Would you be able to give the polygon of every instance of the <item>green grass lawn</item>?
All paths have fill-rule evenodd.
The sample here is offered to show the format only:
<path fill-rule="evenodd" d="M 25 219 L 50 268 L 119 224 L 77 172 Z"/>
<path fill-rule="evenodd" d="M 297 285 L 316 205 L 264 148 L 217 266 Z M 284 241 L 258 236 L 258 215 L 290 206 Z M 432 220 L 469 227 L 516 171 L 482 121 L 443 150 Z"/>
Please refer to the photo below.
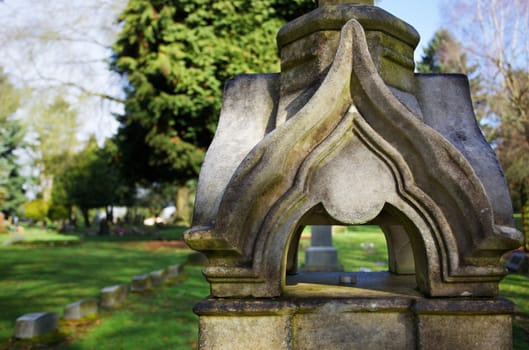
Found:
<path fill-rule="evenodd" d="M 6 344 L 8 338 L 12 336 L 16 318 L 27 313 L 42 311 L 62 313 L 64 306 L 84 298 L 97 297 L 103 287 L 120 283 L 130 283 L 132 276 L 146 273 L 178 263 L 184 262 L 190 252 L 187 248 L 176 248 L 163 239 L 163 232 L 153 240 L 151 236 L 131 237 L 97 237 L 81 238 L 75 235 L 65 235 L 34 229 L 25 231 L 26 240 L 10 245 L 0 245 L 0 344 Z M 187 267 L 186 272 L 190 277 L 180 285 L 160 289 L 148 297 L 134 295 L 127 299 L 128 306 L 116 312 L 103 313 L 96 327 L 71 345 L 71 349 L 108 349 L 121 348 L 120 342 L 124 344 L 138 342 L 140 338 L 128 340 L 131 335 L 145 336 L 153 334 L 145 339 L 159 345 L 163 342 L 170 347 L 182 341 L 191 347 L 196 340 L 197 327 L 196 318 L 191 311 L 192 305 L 209 293 L 208 287 L 198 268 Z M 9 239 L 2 235 L 3 242 Z M 168 236 L 177 234 L 169 231 Z M 185 330 L 175 332 L 179 327 Z M 104 344 L 95 348 L 96 343 Z M 137 329 L 144 329 L 143 334 Z M 127 348 L 138 348 L 131 345 Z"/>
<path fill-rule="evenodd" d="M 57 233 L 27 230 L 25 242 L 0 247 L 0 349 L 14 348 L 7 343 L 13 332 L 15 319 L 24 314 L 37 311 L 54 311 L 62 315 L 63 306 L 86 297 L 98 297 L 100 288 L 119 283 L 130 283 L 131 276 L 145 273 L 184 261 L 190 250 L 173 245 L 168 240 L 181 238 L 182 228 L 155 231 L 143 236 L 129 236 L 81 237 L 77 235 L 61 235 Z M 195 303 L 209 294 L 209 286 L 202 275 L 200 267 L 186 266 L 185 277 L 180 284 L 157 289 L 146 295 L 132 294 L 119 310 L 103 311 L 94 319 L 78 322 L 61 322 L 60 330 L 68 340 L 57 349 L 195 349 L 197 345 L 198 319 L 191 311 Z M 387 250 L 384 236 L 375 225 L 334 229 L 333 241 L 339 252 L 340 261 L 347 272 L 363 269 L 378 271 L 387 270 Z M 506 277 L 501 284 L 501 295 L 515 301 L 519 313 L 529 314 L 529 280 L 526 276 L 513 274 Z M 515 349 L 529 349 L 525 321 L 516 320 L 514 327 Z M 306 231 L 299 242 L 302 250 L 310 244 L 310 234 Z M 301 266 L 305 255 L 301 252 L 299 257 Z M 3 235 L 0 239 L 0 243 L 10 239 Z"/>

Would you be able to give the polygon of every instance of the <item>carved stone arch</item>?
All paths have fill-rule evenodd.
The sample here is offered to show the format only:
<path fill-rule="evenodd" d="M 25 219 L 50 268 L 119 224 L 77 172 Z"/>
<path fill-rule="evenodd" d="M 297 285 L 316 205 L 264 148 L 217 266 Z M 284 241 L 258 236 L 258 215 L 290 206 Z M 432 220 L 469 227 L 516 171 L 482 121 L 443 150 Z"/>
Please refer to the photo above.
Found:
<path fill-rule="evenodd" d="M 261 234 L 264 239 L 258 241 L 255 250 L 256 254 L 254 263 L 265 266 L 263 270 L 268 271 L 270 280 L 281 280 L 283 288 L 289 258 L 288 253 L 296 243 L 299 227 L 308 224 L 331 224 L 354 225 L 377 221 L 380 225 L 396 219 L 403 226 L 413 247 L 412 252 L 416 267 L 415 271 L 418 287 L 424 293 L 430 295 L 443 295 L 443 271 L 448 268 L 447 255 L 438 252 L 446 252 L 447 248 L 438 249 L 440 245 L 447 245 L 456 251 L 457 247 L 450 232 L 438 233 L 440 227 L 447 227 L 444 219 L 431 200 L 415 184 L 409 168 L 400 154 L 374 132 L 353 107 L 349 111 L 347 120 L 352 122 L 352 128 L 340 127 L 308 157 L 300 168 L 294 185 L 271 210 Z M 365 176 L 371 173 L 377 176 L 371 180 Z M 325 181 L 332 181 L 332 186 L 325 187 Z M 343 178 L 337 178 L 335 174 L 343 174 Z"/>
<path fill-rule="evenodd" d="M 458 75 L 415 75 L 412 55 L 420 38 L 411 26 L 367 1 L 320 1 L 319 8 L 286 24 L 277 35 L 281 59 L 281 74 L 239 75 L 226 85 L 219 124 L 200 173 L 192 228 L 183 236 L 188 246 L 205 254 L 209 263 L 203 271 L 211 287 L 211 295 L 193 308 L 200 317 L 199 348 L 334 348 L 338 347 L 407 349 L 454 348 L 509 349 L 512 345 L 511 336 L 513 305 L 498 297 L 498 283 L 506 272 L 500 259 L 506 251 L 520 247 L 521 235 L 513 226 L 512 207 L 503 173 L 491 148 L 481 134 L 474 116 L 466 77 Z M 355 285 L 338 285 L 338 274 L 331 272 L 314 273 L 309 271 L 286 277 L 295 271 L 299 239 L 304 225 L 353 225 L 368 223 L 377 224 L 383 229 L 388 245 L 389 273 L 340 272 L 339 277 L 351 277 Z M 326 287 L 310 284 L 330 281 Z"/>
<path fill-rule="evenodd" d="M 320 84 L 301 95 L 306 102 L 299 102 L 291 116 L 264 135 L 240 161 L 229 180 L 216 189 L 214 204 L 201 214 L 195 215 L 194 228 L 184 236 L 189 246 L 206 254 L 211 262 L 204 272 L 211 285 L 212 295 L 220 297 L 239 296 L 272 297 L 281 295 L 287 266 L 292 265 L 288 252 L 296 238 L 303 220 L 314 220 L 315 208 L 323 208 L 325 220 L 347 224 L 359 224 L 390 217 L 400 225 L 412 245 L 418 288 L 425 294 L 433 296 L 454 296 L 465 295 L 488 296 L 497 294 L 497 284 L 505 272 L 498 259 L 504 251 L 518 246 L 520 238 L 518 232 L 506 227 L 487 194 L 487 190 L 468 158 L 439 132 L 424 122 L 419 110 L 401 101 L 416 99 L 410 92 L 400 92 L 387 86 L 371 59 L 365 32 L 359 22 L 353 19 L 343 25 L 334 58 Z M 267 87 L 277 86 L 277 75 L 272 81 Z M 390 238 L 397 234 L 385 229 Z M 206 162 L 205 167 L 217 165 Z M 198 205 L 204 201 L 197 196 Z"/>

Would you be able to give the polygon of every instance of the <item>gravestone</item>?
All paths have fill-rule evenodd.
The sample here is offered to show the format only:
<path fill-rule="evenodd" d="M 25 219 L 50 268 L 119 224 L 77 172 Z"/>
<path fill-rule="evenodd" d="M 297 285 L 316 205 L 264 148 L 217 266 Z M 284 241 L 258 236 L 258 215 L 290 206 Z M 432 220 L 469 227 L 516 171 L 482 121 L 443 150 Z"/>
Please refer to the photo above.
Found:
<path fill-rule="evenodd" d="M 171 265 L 166 268 L 167 274 L 165 283 L 168 284 L 173 284 L 179 281 L 180 280 L 180 276 L 184 268 L 184 264 L 173 264 L 175 265 Z"/>
<path fill-rule="evenodd" d="M 98 300 L 91 298 L 87 299 L 84 299 L 68 305 L 64 308 L 64 312 L 63 317 L 66 320 L 78 320 L 84 317 L 90 316 L 94 315 L 98 313 Z"/>
<path fill-rule="evenodd" d="M 341 266 L 338 260 L 338 252 L 332 243 L 332 226 L 316 225 L 311 226 L 311 245 L 305 251 L 305 264 L 302 270 L 309 271 L 343 271 L 343 266 Z"/>
<path fill-rule="evenodd" d="M 149 273 L 150 278 L 152 285 L 152 286 L 156 287 L 161 286 L 166 282 L 168 274 L 167 270 L 157 270 Z"/>
<path fill-rule="evenodd" d="M 145 274 L 143 275 L 137 275 L 132 277 L 131 286 L 131 291 L 134 292 L 138 292 L 140 293 L 152 290 L 153 286 L 150 274 Z"/>
<path fill-rule="evenodd" d="M 522 236 L 514 227 L 509 192 L 498 161 L 480 131 L 473 112 L 467 77 L 456 74 L 415 74 L 413 54 L 420 37 L 413 27 L 367 1 L 327 1 L 321 1 L 318 8 L 286 24 L 277 35 L 282 71 L 277 74 L 239 75 L 226 84 L 218 127 L 202 167 L 198 184 L 192 228 L 185 233 L 186 244 L 208 257 L 204 273 L 211 287 L 211 296 L 198 303 L 194 310 L 199 316 L 199 347 L 203 349 L 293 348 L 312 349 L 511 349 L 513 304 L 498 297 L 498 284 L 507 272 L 500 259 L 504 253 L 520 246 Z M 387 240 L 389 272 L 314 272 L 313 278 L 298 278 L 311 272 L 297 272 L 297 252 L 301 233 L 306 225 L 353 225 L 372 224 L 380 226 Z"/>
<path fill-rule="evenodd" d="M 126 284 L 122 284 L 118 285 L 110 286 L 103 288 L 100 292 L 100 306 L 104 308 L 112 308 L 120 306 L 125 300 L 128 294 L 129 288 Z"/>
<path fill-rule="evenodd" d="M 27 314 L 17 318 L 15 326 L 15 338 L 22 339 L 28 339 L 43 335 L 50 332 L 57 330 L 58 319 L 58 315 L 56 313 L 44 312 L 39 312 L 37 313 L 33 313 Z"/>

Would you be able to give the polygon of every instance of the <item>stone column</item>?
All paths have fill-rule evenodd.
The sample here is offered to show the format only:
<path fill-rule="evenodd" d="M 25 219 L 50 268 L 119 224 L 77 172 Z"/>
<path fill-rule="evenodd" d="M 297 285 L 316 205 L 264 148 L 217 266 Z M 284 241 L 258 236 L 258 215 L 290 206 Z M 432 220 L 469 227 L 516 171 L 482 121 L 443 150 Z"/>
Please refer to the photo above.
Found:
<path fill-rule="evenodd" d="M 314 225 L 316 226 L 311 226 L 311 245 L 306 251 L 305 265 L 303 268 L 304 271 L 343 271 L 343 266 L 340 265 L 338 261 L 338 251 L 332 244 L 332 226 Z"/>

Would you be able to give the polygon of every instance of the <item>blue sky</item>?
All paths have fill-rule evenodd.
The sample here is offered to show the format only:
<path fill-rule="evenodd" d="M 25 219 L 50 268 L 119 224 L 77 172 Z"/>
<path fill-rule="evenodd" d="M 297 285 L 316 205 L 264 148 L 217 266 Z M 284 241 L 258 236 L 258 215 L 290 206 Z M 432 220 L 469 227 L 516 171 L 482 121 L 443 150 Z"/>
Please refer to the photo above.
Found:
<path fill-rule="evenodd" d="M 421 40 L 415 54 L 415 61 L 419 60 L 422 54 L 423 50 L 422 48 L 430 41 L 434 34 L 441 26 L 441 19 L 440 8 L 443 0 L 383 0 L 377 5 L 380 7 L 412 25 L 419 33 L 421 37 Z"/>

